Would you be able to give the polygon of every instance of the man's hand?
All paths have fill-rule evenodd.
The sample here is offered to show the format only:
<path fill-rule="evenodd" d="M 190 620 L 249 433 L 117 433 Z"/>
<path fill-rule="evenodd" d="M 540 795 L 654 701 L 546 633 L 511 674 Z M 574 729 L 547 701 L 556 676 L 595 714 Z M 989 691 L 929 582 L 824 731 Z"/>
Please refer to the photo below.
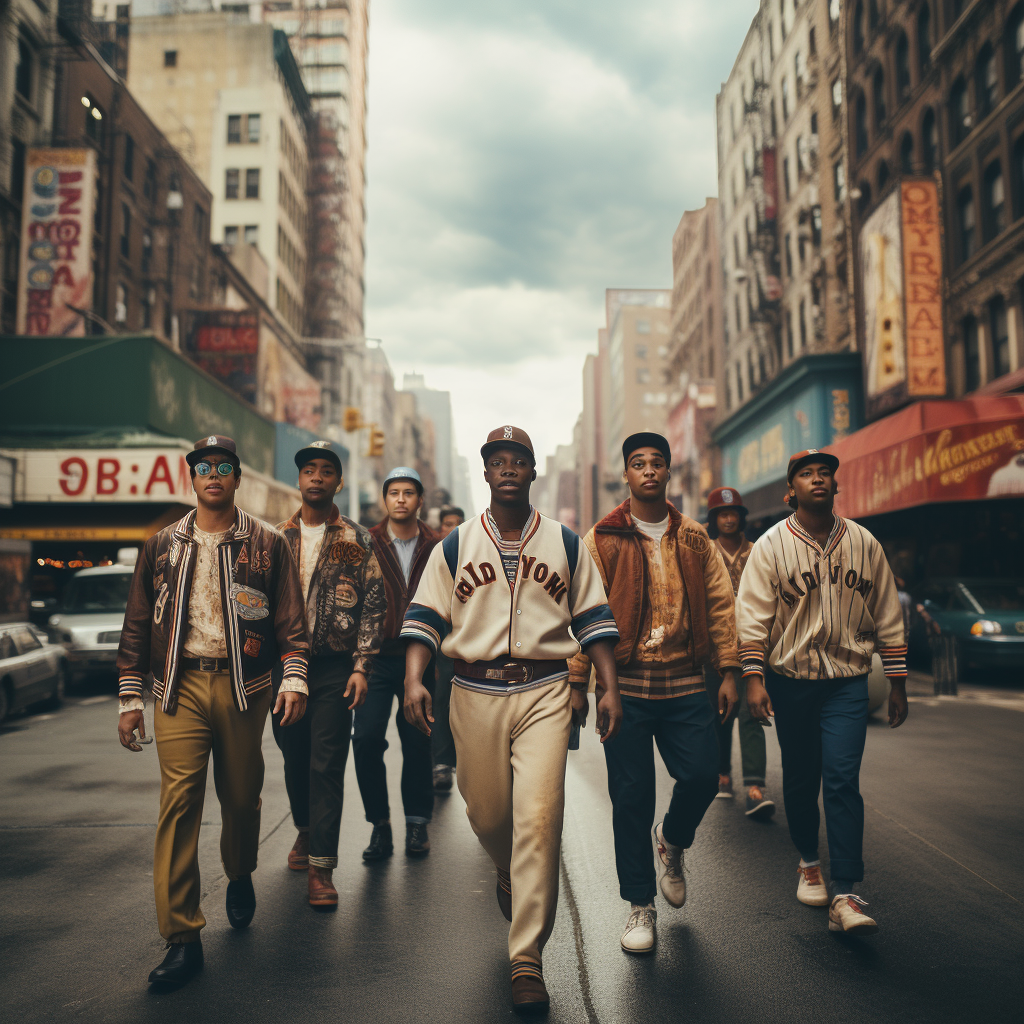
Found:
<path fill-rule="evenodd" d="M 589 711 L 589 697 L 588 692 L 584 689 L 576 689 L 571 689 L 572 725 L 578 725 L 581 729 L 585 726 Z"/>
<path fill-rule="evenodd" d="M 279 722 L 279 726 L 288 726 L 296 723 L 304 716 L 307 698 L 305 694 L 293 691 L 280 691 L 273 709 L 273 714 L 277 715 L 283 711 Z"/>
<path fill-rule="evenodd" d="M 345 699 L 351 697 L 352 701 L 347 708 L 353 710 L 364 703 L 367 694 L 368 684 L 365 674 L 360 670 L 355 670 L 350 675 L 344 695 Z"/>
<path fill-rule="evenodd" d="M 432 699 L 428 690 L 418 678 L 407 676 L 405 682 L 405 694 L 403 707 L 406 720 L 427 736 L 431 735 L 430 723 L 434 721 L 432 714 Z"/>
<path fill-rule="evenodd" d="M 890 692 L 888 704 L 888 719 L 890 728 L 898 728 L 907 718 L 909 712 L 905 679 L 890 679 Z"/>
<path fill-rule="evenodd" d="M 718 695 L 718 706 L 721 723 L 729 720 L 736 708 L 739 700 L 738 694 L 737 671 L 731 667 L 723 671 L 721 684 Z"/>
<path fill-rule="evenodd" d="M 134 752 L 140 752 L 143 747 L 132 737 L 137 728 L 140 737 L 145 737 L 144 711 L 138 710 L 125 712 L 119 715 L 118 732 L 119 740 L 122 746 Z"/>
<path fill-rule="evenodd" d="M 747 700 L 748 708 L 753 719 L 771 727 L 773 711 L 770 698 L 764 684 L 763 675 L 755 674 L 746 677 L 747 681 Z"/>

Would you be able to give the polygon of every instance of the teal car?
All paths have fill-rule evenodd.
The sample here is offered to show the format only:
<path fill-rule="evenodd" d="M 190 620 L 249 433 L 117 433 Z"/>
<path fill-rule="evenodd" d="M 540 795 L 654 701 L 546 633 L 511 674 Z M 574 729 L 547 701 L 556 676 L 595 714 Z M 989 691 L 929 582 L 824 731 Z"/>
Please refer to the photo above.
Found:
<path fill-rule="evenodd" d="M 955 637 L 957 660 L 961 669 L 1024 670 L 1024 580 L 958 579 L 954 580 L 932 580 L 917 589 L 917 598 L 926 614 L 946 633 Z M 911 644 L 927 645 L 926 624 L 922 617 L 911 630 Z"/>

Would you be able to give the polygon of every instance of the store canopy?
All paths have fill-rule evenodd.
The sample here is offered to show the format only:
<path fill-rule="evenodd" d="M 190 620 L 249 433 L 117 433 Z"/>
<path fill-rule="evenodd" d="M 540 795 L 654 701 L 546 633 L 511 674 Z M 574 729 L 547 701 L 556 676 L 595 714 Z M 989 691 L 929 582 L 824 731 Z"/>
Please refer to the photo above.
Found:
<path fill-rule="evenodd" d="M 850 519 L 869 516 L 929 503 L 1024 496 L 1024 394 L 918 402 L 864 428 L 827 448 L 839 458 L 837 512 Z"/>

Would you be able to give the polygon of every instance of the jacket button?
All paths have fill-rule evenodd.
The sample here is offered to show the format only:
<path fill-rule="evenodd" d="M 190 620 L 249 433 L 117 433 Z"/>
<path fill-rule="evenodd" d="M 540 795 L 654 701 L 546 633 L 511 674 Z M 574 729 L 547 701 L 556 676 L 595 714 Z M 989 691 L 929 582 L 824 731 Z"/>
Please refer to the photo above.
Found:
<path fill-rule="evenodd" d="M 521 647 L 521 642 L 516 642 L 516 647 L 519 648 Z"/>
<path fill-rule="evenodd" d="M 521 609 L 517 609 L 516 612 L 517 615 L 520 615 L 521 613 Z"/>

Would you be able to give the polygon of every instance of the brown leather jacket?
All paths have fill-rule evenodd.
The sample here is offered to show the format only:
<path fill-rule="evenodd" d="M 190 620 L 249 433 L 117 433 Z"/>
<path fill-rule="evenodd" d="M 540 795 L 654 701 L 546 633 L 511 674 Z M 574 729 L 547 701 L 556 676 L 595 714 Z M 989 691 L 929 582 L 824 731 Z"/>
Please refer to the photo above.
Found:
<path fill-rule="evenodd" d="M 388 521 L 386 517 L 382 522 L 368 530 L 373 540 L 374 550 L 382 572 L 387 595 L 387 612 L 385 617 L 381 653 L 385 655 L 395 655 L 404 652 L 405 643 L 399 639 L 407 607 L 416 589 L 430 553 L 441 538 L 422 521 L 418 521 L 420 536 L 416 547 L 408 586 L 398 558 L 394 550 L 388 530 Z"/>
<path fill-rule="evenodd" d="M 220 590 L 225 624 L 225 639 L 234 701 L 238 710 L 247 710 L 247 696 L 271 685 L 271 670 L 281 661 L 285 677 L 305 681 L 309 647 L 297 569 L 287 542 L 276 530 L 236 508 L 236 524 L 219 547 Z M 147 539 L 137 563 L 129 594 L 117 659 L 120 698 L 142 697 L 144 677 L 152 671 L 154 696 L 161 699 L 164 712 L 173 713 L 177 702 L 177 689 L 188 626 L 188 608 L 198 547 L 193 535 L 196 513 L 193 509 L 182 519 Z"/>
<path fill-rule="evenodd" d="M 333 505 L 306 599 L 306 619 L 312 656 L 327 656 L 353 652 L 353 668 L 368 674 L 370 657 L 379 652 L 387 607 L 385 585 L 369 532 L 343 515 Z M 301 534 L 300 511 L 278 526 L 288 543 L 298 566 L 301 555 Z"/>

